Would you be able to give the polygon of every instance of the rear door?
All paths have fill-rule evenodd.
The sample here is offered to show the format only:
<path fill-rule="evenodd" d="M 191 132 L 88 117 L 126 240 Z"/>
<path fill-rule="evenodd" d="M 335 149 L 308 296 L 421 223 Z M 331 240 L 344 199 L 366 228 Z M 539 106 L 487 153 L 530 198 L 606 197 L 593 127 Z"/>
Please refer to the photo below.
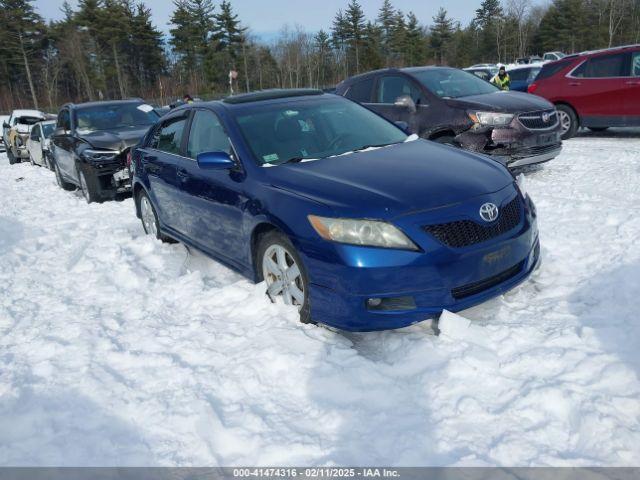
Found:
<path fill-rule="evenodd" d="M 624 112 L 625 91 L 627 87 L 628 76 L 628 53 L 603 54 L 589 58 L 575 69 L 568 75 L 569 99 L 578 112 L 582 124 L 586 126 L 613 126 L 621 123 Z"/>
<path fill-rule="evenodd" d="M 213 111 L 206 109 L 196 109 L 193 113 L 184 157 L 176 160 L 178 180 L 180 185 L 182 214 L 184 219 L 185 234 L 204 248 L 234 263 L 243 264 L 244 249 L 238 247 L 244 243 L 243 230 L 243 208 L 247 199 L 244 192 L 245 174 L 238 161 L 236 168 L 219 170 L 211 169 L 201 169 L 197 163 L 197 157 L 200 153 L 211 152 L 224 152 L 234 157 L 229 138 L 219 118 Z"/>
<path fill-rule="evenodd" d="M 636 126 L 640 125 L 640 50 L 631 52 L 630 57 L 630 77 L 627 78 L 626 83 L 625 102 L 624 102 L 628 125 Z"/>
<path fill-rule="evenodd" d="M 182 233 L 184 229 L 180 226 L 184 223 L 182 218 L 180 200 L 180 184 L 177 177 L 177 165 L 181 159 L 183 142 L 185 135 L 189 112 L 183 111 L 166 119 L 160 124 L 155 127 L 146 147 L 141 150 L 141 164 L 149 183 L 151 197 L 157 210 L 161 223 L 165 226 Z"/>

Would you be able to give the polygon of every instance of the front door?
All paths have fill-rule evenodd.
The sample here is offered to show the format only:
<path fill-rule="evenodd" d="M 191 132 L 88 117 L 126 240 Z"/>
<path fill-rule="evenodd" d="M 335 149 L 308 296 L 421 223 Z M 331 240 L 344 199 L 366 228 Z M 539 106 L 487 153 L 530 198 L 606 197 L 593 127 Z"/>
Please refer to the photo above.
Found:
<path fill-rule="evenodd" d="M 63 176 L 69 179 L 76 179 L 75 163 L 73 150 L 75 143 L 71 132 L 72 127 L 69 109 L 64 109 L 59 112 L 55 133 L 52 137 L 53 153 L 56 164 Z"/>
<path fill-rule="evenodd" d="M 203 169 L 198 166 L 197 159 L 198 154 L 208 152 L 224 152 L 233 156 L 230 141 L 217 115 L 210 110 L 198 109 L 194 111 L 184 157 L 176 160 L 177 174 L 184 199 L 181 203 L 185 232 L 188 237 L 206 249 L 234 263 L 242 264 L 244 260 L 243 233 L 243 211 L 247 198 L 244 193 L 244 183 L 245 175 L 239 163 L 236 168 L 220 170 Z"/>
<path fill-rule="evenodd" d="M 401 121 L 407 124 L 410 132 L 420 134 L 422 130 L 421 121 L 425 109 L 429 108 L 427 104 L 425 96 L 418 85 L 410 78 L 404 75 L 397 75 L 386 75 L 379 77 L 377 83 L 374 94 L 372 103 L 366 104 L 367 107 L 380 114 L 389 120 L 394 122 Z M 416 107 L 415 112 L 406 106 L 395 105 L 396 103 L 402 96 L 410 96 Z"/>
<path fill-rule="evenodd" d="M 640 126 L 640 51 L 631 52 L 631 75 L 626 79 L 625 106 L 625 114 L 628 120 L 627 125 Z"/>

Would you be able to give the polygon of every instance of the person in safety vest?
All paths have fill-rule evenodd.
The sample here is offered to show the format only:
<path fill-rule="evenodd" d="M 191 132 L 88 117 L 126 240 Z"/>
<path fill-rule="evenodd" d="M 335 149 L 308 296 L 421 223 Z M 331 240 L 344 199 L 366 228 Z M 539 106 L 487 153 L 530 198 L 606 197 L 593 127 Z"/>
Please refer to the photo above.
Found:
<path fill-rule="evenodd" d="M 510 78 L 504 66 L 501 66 L 497 75 L 496 75 L 489 81 L 503 91 L 508 91 L 510 86 Z"/>

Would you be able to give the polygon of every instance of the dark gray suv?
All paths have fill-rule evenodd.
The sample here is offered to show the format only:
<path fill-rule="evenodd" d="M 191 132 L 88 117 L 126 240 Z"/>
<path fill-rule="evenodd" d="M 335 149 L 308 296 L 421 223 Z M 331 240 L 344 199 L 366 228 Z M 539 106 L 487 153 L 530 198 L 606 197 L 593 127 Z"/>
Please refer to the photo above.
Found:
<path fill-rule="evenodd" d="M 412 68 L 377 70 L 347 79 L 337 86 L 336 93 L 358 102 L 392 121 L 406 123 L 408 131 L 426 139 L 448 144 L 488 155 L 512 169 L 527 165 L 549 161 L 561 152 L 560 127 L 555 107 L 549 102 L 536 96 L 519 92 L 504 92 L 470 73 L 449 67 L 416 67 Z"/>

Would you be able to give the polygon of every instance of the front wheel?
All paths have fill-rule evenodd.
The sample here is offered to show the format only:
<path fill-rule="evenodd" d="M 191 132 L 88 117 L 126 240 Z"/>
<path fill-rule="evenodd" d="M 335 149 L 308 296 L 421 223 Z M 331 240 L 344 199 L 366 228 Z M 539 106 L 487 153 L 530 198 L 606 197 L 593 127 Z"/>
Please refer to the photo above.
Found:
<path fill-rule="evenodd" d="M 12 148 L 9 146 L 6 151 L 10 166 L 16 163 L 16 159 L 12 151 Z"/>
<path fill-rule="evenodd" d="M 87 179 L 86 175 L 82 169 L 78 169 L 78 176 L 82 193 L 85 199 L 88 203 L 98 202 L 100 200 L 99 193 L 94 181 Z"/>
<path fill-rule="evenodd" d="M 259 244 L 257 259 L 259 272 L 266 283 L 268 295 L 272 302 L 281 302 L 287 305 L 292 305 L 298 308 L 301 323 L 311 323 L 308 286 L 309 282 L 305 267 L 298 253 L 287 237 L 275 230 L 264 235 Z"/>
<path fill-rule="evenodd" d="M 561 128 L 561 138 L 564 140 L 571 138 L 575 135 L 579 126 L 577 116 L 573 109 L 566 105 L 557 105 L 556 108 L 558 112 L 559 120 Z"/>

